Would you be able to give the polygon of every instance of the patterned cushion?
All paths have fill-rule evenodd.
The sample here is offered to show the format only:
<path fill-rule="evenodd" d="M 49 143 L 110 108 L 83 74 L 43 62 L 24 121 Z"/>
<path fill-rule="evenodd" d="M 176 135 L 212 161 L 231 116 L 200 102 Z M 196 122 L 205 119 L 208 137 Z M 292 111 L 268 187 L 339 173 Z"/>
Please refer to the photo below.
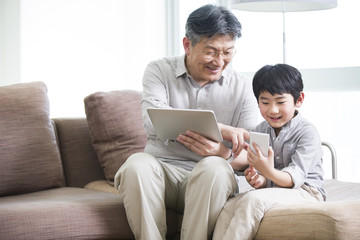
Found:
<path fill-rule="evenodd" d="M 57 146 L 54 129 L 49 118 L 49 103 L 47 95 L 47 88 L 45 84 L 41 82 L 32 82 L 0 87 L 0 174 L 1 178 L 0 185 L 0 196 L 27 193 L 62 186 L 64 181 L 63 172 L 60 157 Z"/>
<path fill-rule="evenodd" d="M 141 107 L 141 96 L 140 92 L 129 90 L 121 90 L 123 91 L 99 92 L 87 96 L 84 100 L 86 114 L 92 142 L 100 164 L 103 168 L 106 179 L 113 184 L 114 178 L 117 171 L 131 154 L 143 151 L 147 140 L 146 134 L 142 124 Z"/>

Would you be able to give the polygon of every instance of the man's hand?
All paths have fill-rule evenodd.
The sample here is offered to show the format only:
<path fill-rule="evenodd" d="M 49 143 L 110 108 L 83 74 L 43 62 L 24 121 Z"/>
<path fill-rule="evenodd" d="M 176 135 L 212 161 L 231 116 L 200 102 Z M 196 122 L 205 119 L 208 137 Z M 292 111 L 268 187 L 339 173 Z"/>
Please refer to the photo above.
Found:
<path fill-rule="evenodd" d="M 254 167 L 250 165 L 250 167 L 245 170 L 244 173 L 245 177 L 247 181 L 252 187 L 258 189 L 256 188 L 261 188 L 266 187 L 266 178 L 258 173 Z"/>
<path fill-rule="evenodd" d="M 201 156 L 219 156 L 224 158 L 225 159 L 229 158 L 231 155 L 231 150 L 226 147 L 223 143 L 219 142 L 215 142 L 194 132 L 190 131 L 186 131 L 186 133 L 184 134 L 179 135 L 177 139 L 176 140 L 192 151 L 196 153 Z"/>
<path fill-rule="evenodd" d="M 235 159 L 238 156 L 244 148 L 247 148 L 248 144 L 244 141 L 250 139 L 250 135 L 249 132 L 242 128 L 237 128 L 219 123 L 218 125 L 223 138 L 225 140 L 232 142 L 233 147 L 232 150 Z"/>

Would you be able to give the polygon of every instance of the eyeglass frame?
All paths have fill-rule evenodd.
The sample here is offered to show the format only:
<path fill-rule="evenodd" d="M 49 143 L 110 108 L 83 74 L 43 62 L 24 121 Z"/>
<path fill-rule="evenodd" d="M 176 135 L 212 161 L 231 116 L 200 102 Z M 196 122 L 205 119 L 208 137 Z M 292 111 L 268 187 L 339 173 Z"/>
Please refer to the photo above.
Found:
<path fill-rule="evenodd" d="M 231 48 L 232 52 L 231 54 L 230 52 L 228 57 L 223 51 L 215 49 L 204 50 L 200 50 L 201 53 L 203 53 L 203 57 L 206 59 L 212 60 L 219 57 L 221 53 L 223 57 L 223 59 L 229 60 L 233 58 L 235 56 L 236 52 L 236 48 L 234 47 Z"/>

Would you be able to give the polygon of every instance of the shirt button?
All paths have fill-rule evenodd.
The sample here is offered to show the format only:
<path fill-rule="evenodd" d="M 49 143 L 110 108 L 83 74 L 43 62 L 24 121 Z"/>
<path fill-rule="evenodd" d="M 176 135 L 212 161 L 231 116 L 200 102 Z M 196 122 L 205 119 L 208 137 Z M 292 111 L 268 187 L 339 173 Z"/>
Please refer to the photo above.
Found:
<path fill-rule="evenodd" d="M 276 160 L 279 160 L 281 158 L 278 156 L 276 156 Z"/>

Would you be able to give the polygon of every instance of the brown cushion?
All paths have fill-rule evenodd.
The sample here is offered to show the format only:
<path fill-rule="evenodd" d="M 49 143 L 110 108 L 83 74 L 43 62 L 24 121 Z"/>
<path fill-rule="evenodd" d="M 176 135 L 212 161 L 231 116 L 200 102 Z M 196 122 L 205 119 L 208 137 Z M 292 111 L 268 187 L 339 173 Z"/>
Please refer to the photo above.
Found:
<path fill-rule="evenodd" d="M 49 118 L 49 103 L 47 95 L 47 88 L 45 84 L 41 82 L 32 82 L 0 87 L 0 174 L 1 178 L 0 185 L 0 195 L 8 195 L 26 193 L 61 186 L 64 180 L 62 167 L 53 127 Z"/>
<path fill-rule="evenodd" d="M 93 145 L 98 157 L 99 162 L 103 169 L 106 179 L 112 183 L 115 175 L 117 171 L 131 154 L 138 152 L 142 152 L 145 146 L 147 139 L 145 131 L 142 124 L 141 107 L 141 93 L 133 90 L 121 90 L 123 91 L 102 92 L 98 92 L 90 95 L 84 99 L 86 114 Z"/>
<path fill-rule="evenodd" d="M 289 206 L 278 206 L 266 212 L 256 236 L 255 239 L 270 240 L 305 239 L 319 240 L 328 239 L 360 239 L 360 201 L 344 201 L 342 202 L 326 202 L 310 203 L 296 204 Z"/>

